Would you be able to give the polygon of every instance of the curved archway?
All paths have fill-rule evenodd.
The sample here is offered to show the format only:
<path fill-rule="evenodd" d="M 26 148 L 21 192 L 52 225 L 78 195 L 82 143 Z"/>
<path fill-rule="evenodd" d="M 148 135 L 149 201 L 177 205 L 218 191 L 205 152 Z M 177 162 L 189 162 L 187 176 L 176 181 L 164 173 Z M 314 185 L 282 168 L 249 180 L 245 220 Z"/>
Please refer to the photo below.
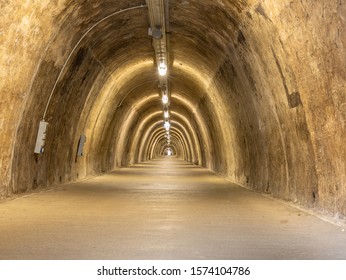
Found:
<path fill-rule="evenodd" d="M 344 95 L 345 59 L 342 55 L 345 27 L 342 16 L 344 5 L 336 0 L 314 3 L 278 1 L 232 1 L 170 1 L 169 12 L 169 92 L 171 99 L 172 120 L 180 124 L 175 132 L 177 148 L 186 159 L 194 161 L 237 183 L 287 200 L 298 201 L 304 205 L 320 207 L 333 213 L 345 214 L 344 121 Z M 4 196 L 37 188 L 74 181 L 146 159 L 150 155 L 159 154 L 159 138 L 155 129 L 156 117 L 145 119 L 145 115 L 159 112 L 162 108 L 153 39 L 148 33 L 149 19 L 147 10 L 130 8 L 142 4 L 144 0 L 124 1 L 53 1 L 34 1 L 20 6 L 17 1 L 6 1 L 1 24 L 8 27 L 2 44 L 1 67 L 9 71 L 1 71 L 2 103 L 0 122 L 1 133 L 0 144 L 0 191 Z M 45 140 L 45 154 L 33 154 L 40 119 L 44 113 L 49 124 Z M 75 156 L 81 134 L 86 136 L 84 157 Z M 101 20 L 124 9 L 130 9 L 107 21 Z M 7 11 L 14 11 L 24 19 L 20 22 Z M 45 108 L 53 87 L 55 87 L 46 115 Z M 326 11 L 323 19 L 316 17 L 321 10 Z M 337 35 L 329 30 L 338 30 Z"/>

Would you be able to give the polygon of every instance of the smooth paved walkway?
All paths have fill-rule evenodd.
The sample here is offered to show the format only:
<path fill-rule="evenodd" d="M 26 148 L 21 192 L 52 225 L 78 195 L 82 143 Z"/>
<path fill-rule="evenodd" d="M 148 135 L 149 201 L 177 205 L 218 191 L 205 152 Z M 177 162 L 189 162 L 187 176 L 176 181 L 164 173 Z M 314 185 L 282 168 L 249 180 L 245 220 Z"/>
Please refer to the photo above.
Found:
<path fill-rule="evenodd" d="M 346 259 L 346 233 L 340 228 L 294 208 L 232 184 L 208 171 L 175 159 L 162 159 L 133 167 L 120 169 L 112 173 L 79 183 L 66 185 L 47 191 L 0 203 L 0 259 L 6 259 Z"/>

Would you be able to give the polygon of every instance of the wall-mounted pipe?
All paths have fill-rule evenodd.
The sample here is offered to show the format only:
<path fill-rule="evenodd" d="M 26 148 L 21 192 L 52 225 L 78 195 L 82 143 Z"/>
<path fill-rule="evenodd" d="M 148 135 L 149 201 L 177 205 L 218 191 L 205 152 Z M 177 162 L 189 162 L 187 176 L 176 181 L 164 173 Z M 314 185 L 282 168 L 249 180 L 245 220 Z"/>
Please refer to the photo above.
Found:
<path fill-rule="evenodd" d="M 141 6 L 137 6 L 124 9 L 120 10 L 109 15 L 100 20 L 87 30 L 79 40 L 71 51 L 64 64 L 58 76 L 50 94 L 46 105 L 45 108 L 42 119 L 44 121 L 53 95 L 59 81 L 65 69 L 73 54 L 77 48 L 83 40 L 89 33 L 91 31 L 100 24 L 105 21 L 113 17 L 122 13 L 134 10 L 149 7 L 146 5 L 139 5 Z"/>

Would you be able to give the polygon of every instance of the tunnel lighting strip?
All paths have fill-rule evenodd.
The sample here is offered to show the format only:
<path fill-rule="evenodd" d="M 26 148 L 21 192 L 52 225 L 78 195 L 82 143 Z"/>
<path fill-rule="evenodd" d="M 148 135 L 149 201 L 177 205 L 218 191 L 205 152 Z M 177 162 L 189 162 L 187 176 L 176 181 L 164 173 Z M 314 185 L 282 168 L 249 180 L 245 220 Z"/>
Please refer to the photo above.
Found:
<path fill-rule="evenodd" d="M 146 8 L 149 6 L 145 5 L 139 5 L 141 6 L 129 7 L 131 8 L 122 9 L 107 16 L 96 23 L 91 27 L 87 30 L 77 43 L 70 53 L 65 62 L 58 76 L 51 92 L 45 108 L 45 110 L 42 119 L 44 122 L 53 94 L 62 75 L 62 74 L 66 67 L 73 54 L 79 45 L 82 41 L 88 34 L 91 31 L 100 24 L 105 21 L 112 17 L 113 17 L 122 13 L 138 9 Z"/>
<path fill-rule="evenodd" d="M 153 45 L 155 53 L 157 67 L 158 67 L 159 80 L 161 91 L 163 107 L 163 126 L 167 133 L 167 144 L 170 145 L 170 141 L 169 134 L 171 126 L 169 109 L 170 103 L 168 84 L 168 56 L 169 54 L 167 48 L 168 45 L 167 40 L 166 27 L 167 29 L 169 23 L 168 16 L 169 11 L 168 2 L 164 0 L 147 0 L 149 16 L 150 20 L 150 28 L 149 32 L 153 38 Z"/>

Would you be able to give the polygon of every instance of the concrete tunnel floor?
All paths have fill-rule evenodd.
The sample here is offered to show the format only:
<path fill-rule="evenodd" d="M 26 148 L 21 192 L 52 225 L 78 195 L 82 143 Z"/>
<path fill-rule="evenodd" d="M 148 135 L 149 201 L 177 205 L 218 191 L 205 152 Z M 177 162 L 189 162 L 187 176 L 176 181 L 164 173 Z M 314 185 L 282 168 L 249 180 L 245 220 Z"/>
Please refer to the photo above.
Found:
<path fill-rule="evenodd" d="M 51 190 L 36 193 L 0 203 L 0 259 L 6 259 L 198 259 L 346 259 L 346 233 L 341 228 L 288 205 L 235 185 L 207 170 L 174 158 L 164 158 L 115 171 L 83 182 L 60 186 Z"/>

